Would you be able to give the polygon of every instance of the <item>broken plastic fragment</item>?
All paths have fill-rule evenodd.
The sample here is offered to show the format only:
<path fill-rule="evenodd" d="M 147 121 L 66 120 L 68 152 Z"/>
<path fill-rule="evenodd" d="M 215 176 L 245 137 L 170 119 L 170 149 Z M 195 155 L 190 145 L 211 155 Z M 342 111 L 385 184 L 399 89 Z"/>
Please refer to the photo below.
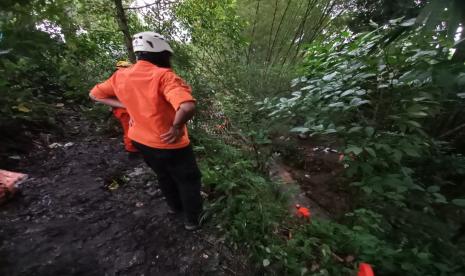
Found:
<path fill-rule="evenodd" d="M 298 204 L 295 205 L 295 206 L 297 210 L 297 216 L 303 218 L 309 219 L 311 215 L 310 210 L 307 208 L 303 207 Z"/>
<path fill-rule="evenodd" d="M 4 170 L 0 170 L 0 203 L 2 203 L 14 194 L 16 191 L 17 186 L 22 182 L 27 179 L 27 175 L 25 174 L 8 171 Z"/>
<path fill-rule="evenodd" d="M 357 276 L 373 276 L 375 275 L 371 266 L 372 265 L 370 265 L 366 263 L 360 263 L 359 268 L 359 270 Z"/>

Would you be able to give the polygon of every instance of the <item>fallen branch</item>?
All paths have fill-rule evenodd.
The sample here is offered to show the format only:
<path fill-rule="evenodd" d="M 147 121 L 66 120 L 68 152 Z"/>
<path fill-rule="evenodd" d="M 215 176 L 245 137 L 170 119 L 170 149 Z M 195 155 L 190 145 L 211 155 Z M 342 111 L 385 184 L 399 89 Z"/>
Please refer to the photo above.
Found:
<path fill-rule="evenodd" d="M 452 135 L 453 134 L 462 130 L 465 129 L 465 124 L 463 124 L 453 129 L 448 131 L 440 136 L 440 138 L 445 138 Z"/>

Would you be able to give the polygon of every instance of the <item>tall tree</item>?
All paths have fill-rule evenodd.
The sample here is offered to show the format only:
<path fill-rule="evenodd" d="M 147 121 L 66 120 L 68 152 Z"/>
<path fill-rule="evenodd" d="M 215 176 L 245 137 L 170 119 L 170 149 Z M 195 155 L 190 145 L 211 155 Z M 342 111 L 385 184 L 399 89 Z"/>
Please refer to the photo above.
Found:
<path fill-rule="evenodd" d="M 126 16 L 125 11 L 123 7 L 122 0 L 114 0 L 114 2 L 116 10 L 116 18 L 120 29 L 123 34 L 124 38 L 125 45 L 128 52 L 128 55 L 131 62 L 135 63 L 136 59 L 132 44 L 132 40 L 128 25 L 128 20 Z"/>

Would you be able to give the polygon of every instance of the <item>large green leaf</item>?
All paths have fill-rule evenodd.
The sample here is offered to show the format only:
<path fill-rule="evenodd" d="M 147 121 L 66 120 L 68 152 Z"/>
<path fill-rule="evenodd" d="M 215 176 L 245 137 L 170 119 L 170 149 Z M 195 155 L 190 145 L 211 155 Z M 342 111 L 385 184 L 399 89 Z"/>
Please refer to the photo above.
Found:
<path fill-rule="evenodd" d="M 306 127 L 295 127 L 290 130 L 292 132 L 302 133 L 306 133 L 310 131 L 310 129 Z"/>
<path fill-rule="evenodd" d="M 355 146 L 350 146 L 345 149 L 345 153 L 352 153 L 356 155 L 358 155 L 363 152 L 363 149 L 359 147 Z"/>
<path fill-rule="evenodd" d="M 465 207 L 465 199 L 453 199 L 451 202 L 456 205 L 460 207 Z"/>

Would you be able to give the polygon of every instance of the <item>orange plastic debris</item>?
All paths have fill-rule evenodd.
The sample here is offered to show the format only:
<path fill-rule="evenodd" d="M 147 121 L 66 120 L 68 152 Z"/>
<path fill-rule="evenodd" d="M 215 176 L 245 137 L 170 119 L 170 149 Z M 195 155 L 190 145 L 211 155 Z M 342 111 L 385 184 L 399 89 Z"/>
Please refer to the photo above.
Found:
<path fill-rule="evenodd" d="M 8 171 L 4 170 L 0 170 L 0 203 L 3 203 L 5 201 L 15 193 L 16 189 L 16 184 L 26 179 L 27 175 L 25 174 Z"/>
<path fill-rule="evenodd" d="M 306 218 L 310 218 L 311 214 L 310 210 L 307 208 L 303 207 L 298 204 L 295 205 L 295 206 L 297 210 L 297 216 L 299 217 Z"/>
<path fill-rule="evenodd" d="M 372 265 L 370 265 L 366 263 L 360 263 L 359 268 L 359 270 L 357 276 L 373 276 L 375 275 L 371 266 Z"/>

